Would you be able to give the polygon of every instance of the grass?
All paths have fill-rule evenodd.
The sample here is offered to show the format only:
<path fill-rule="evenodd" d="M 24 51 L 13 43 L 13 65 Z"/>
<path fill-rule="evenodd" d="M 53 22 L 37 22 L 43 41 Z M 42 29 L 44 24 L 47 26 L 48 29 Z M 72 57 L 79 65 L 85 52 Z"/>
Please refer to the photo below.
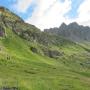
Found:
<path fill-rule="evenodd" d="M 22 39 L 16 35 L 9 29 L 7 31 L 8 34 L 7 37 L 0 40 L 0 45 L 2 49 L 0 52 L 0 87 L 18 87 L 19 89 L 20 90 L 90 90 L 90 66 L 89 62 L 90 58 L 90 55 L 86 55 L 90 53 L 86 51 L 83 48 L 78 45 L 74 45 L 74 44 L 70 46 L 71 45 L 65 46 L 65 45 L 59 48 L 60 47 L 54 47 L 64 52 L 64 55 L 58 59 L 53 59 L 31 52 L 29 46 L 28 47 L 28 42 Z M 9 55 L 10 59 L 6 59 Z M 30 42 L 29 44 L 33 46 L 32 42 L 31 44 Z"/>

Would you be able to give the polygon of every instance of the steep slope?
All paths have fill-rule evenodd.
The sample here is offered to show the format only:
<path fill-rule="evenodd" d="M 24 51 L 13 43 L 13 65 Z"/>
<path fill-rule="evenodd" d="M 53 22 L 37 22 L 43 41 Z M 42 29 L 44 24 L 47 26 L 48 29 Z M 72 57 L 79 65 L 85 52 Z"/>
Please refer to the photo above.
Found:
<path fill-rule="evenodd" d="M 3 20 L 1 16 L 0 23 L 1 30 L 0 28 L 1 33 L 0 38 L 0 88 L 3 88 L 3 90 L 8 90 L 5 88 L 11 89 L 15 88 L 17 90 L 17 88 L 20 90 L 67 90 L 90 90 L 90 52 L 86 47 L 78 45 L 77 44 L 63 38 L 59 36 L 50 34 L 43 32 L 42 32 L 37 28 L 35 26 L 24 23 L 24 21 L 17 16 L 15 15 L 6 9 L 6 13 L 10 12 L 9 15 L 13 17 L 13 22 L 12 22 L 9 17 L 9 22 L 7 19 Z M 8 17 L 4 15 L 4 19 Z M 16 23 L 16 21 L 19 21 L 19 22 Z"/>

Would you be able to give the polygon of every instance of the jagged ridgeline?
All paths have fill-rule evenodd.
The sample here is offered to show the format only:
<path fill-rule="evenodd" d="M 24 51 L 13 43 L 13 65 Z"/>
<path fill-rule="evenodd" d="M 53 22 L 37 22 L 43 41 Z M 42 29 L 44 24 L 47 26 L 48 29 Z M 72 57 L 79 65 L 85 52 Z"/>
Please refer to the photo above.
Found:
<path fill-rule="evenodd" d="M 86 42 L 84 41 L 90 42 L 90 27 L 88 26 L 86 26 L 80 25 L 75 22 L 72 23 L 68 24 L 70 25 L 67 25 L 64 23 L 63 22 L 59 28 L 55 28 L 47 29 L 44 31 L 50 33 L 57 35 L 67 38 L 69 40 L 76 42 Z"/>

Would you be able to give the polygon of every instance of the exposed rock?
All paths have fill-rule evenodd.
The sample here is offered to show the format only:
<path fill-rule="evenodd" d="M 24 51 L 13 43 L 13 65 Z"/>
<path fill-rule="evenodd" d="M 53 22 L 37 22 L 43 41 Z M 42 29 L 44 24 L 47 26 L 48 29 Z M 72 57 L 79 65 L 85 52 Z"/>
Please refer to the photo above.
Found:
<path fill-rule="evenodd" d="M 3 37 L 5 34 L 4 28 L 0 26 L 0 37 Z"/>
<path fill-rule="evenodd" d="M 31 47 L 30 50 L 35 53 L 39 53 L 38 52 L 37 48 L 33 47 Z"/>
<path fill-rule="evenodd" d="M 56 58 L 56 59 L 61 56 L 63 55 L 58 51 L 56 50 L 51 50 L 45 49 L 43 50 L 44 54 L 45 55 L 51 58 Z"/>
<path fill-rule="evenodd" d="M 74 23 L 70 23 L 69 25 L 64 24 L 66 23 L 60 24 L 62 25 L 58 28 L 46 29 L 45 32 L 46 32 L 60 36 L 61 36 L 75 42 L 81 42 L 86 41 L 90 41 L 90 27 L 86 26 L 79 25 L 75 22 L 72 22 Z"/>

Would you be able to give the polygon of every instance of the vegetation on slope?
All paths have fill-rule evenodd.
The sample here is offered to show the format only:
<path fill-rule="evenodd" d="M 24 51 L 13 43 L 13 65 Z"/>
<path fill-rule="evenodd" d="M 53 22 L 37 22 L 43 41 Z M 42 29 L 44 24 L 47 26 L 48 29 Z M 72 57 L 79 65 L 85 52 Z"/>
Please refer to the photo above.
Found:
<path fill-rule="evenodd" d="M 15 29 L 11 24 L 5 26 L 5 24 L 2 20 L 0 26 L 3 26 L 3 30 L 5 30 L 5 34 L 4 35 L 0 37 L 0 88 L 4 88 L 6 87 L 10 88 L 14 87 L 19 88 L 19 90 L 64 90 L 90 90 L 90 52 L 86 51 L 88 50 L 88 48 L 77 44 L 67 40 L 62 37 L 56 36 L 50 34 L 50 35 L 44 32 L 42 32 L 38 29 L 35 27 L 31 25 L 29 25 L 23 22 L 19 22 L 19 24 L 14 24 L 15 25 Z M 16 30 L 18 29 L 22 31 L 19 33 L 15 32 L 14 30 L 18 31 Z M 54 55 L 56 54 L 55 58 L 51 56 Z M 27 35 L 24 33 L 28 32 Z M 26 35 L 27 37 L 24 36 Z"/>

